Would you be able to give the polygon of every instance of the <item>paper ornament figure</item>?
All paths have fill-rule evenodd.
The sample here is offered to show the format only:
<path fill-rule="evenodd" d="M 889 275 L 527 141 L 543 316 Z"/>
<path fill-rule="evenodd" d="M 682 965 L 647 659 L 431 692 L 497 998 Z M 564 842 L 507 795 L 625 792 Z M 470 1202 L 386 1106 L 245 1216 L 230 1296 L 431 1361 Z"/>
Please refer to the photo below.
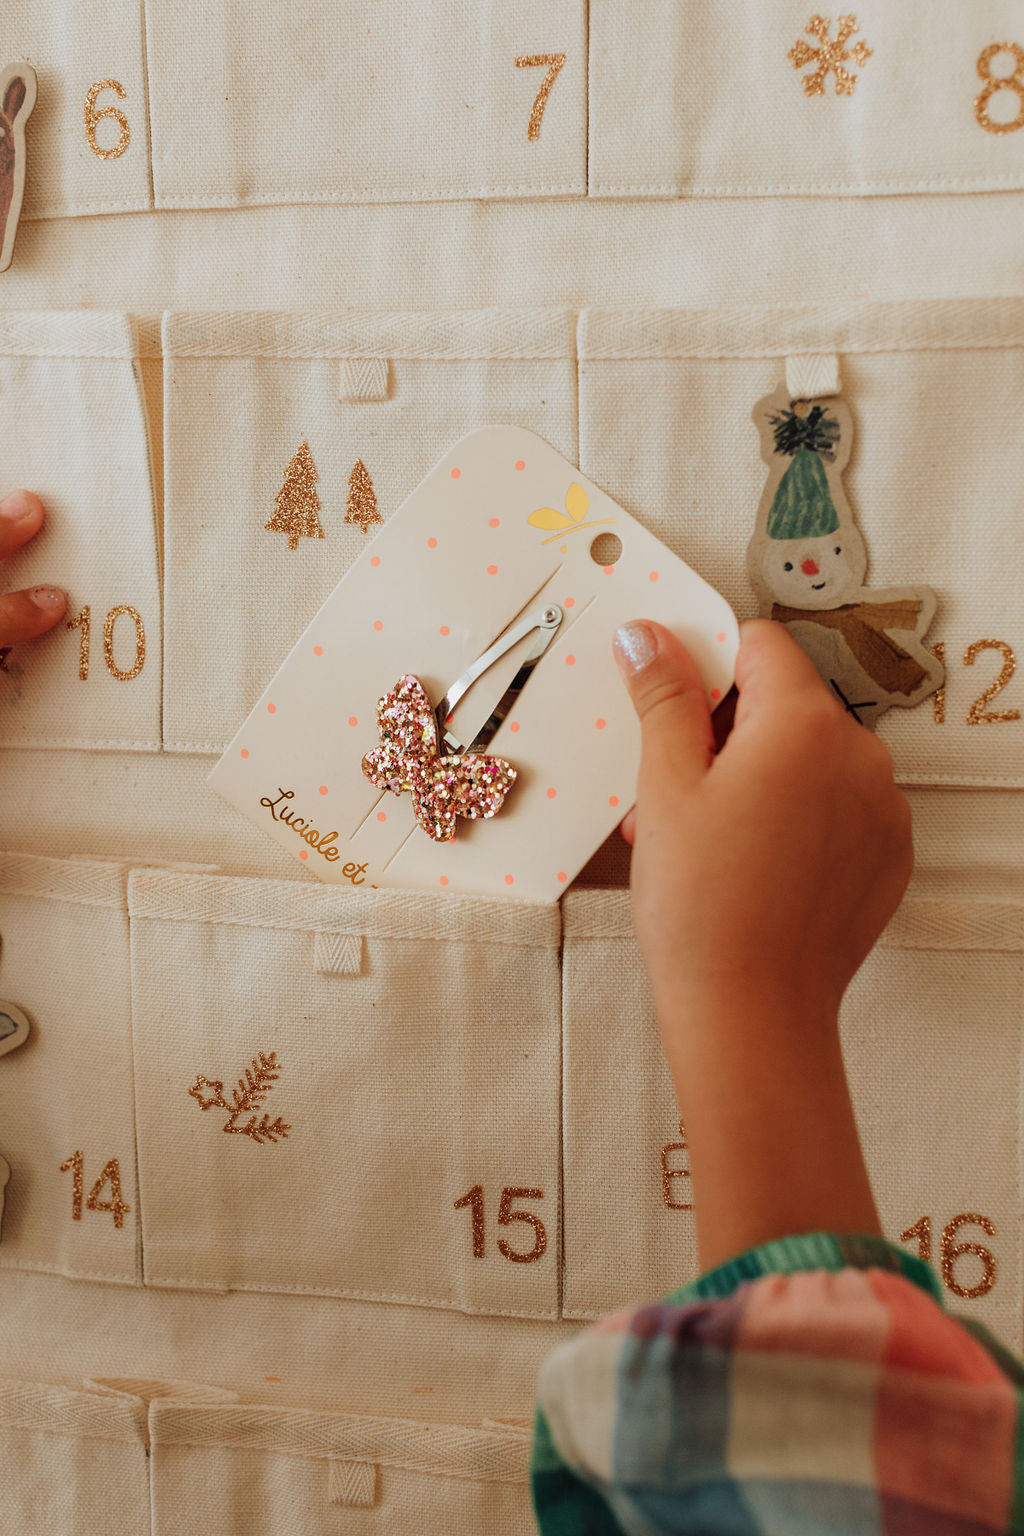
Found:
<path fill-rule="evenodd" d="M 345 522 L 351 524 L 358 524 L 365 535 L 370 525 L 382 523 L 383 519 L 379 511 L 376 496 L 371 477 L 362 460 L 358 459 L 354 465 L 349 478 L 349 486 Z"/>
<path fill-rule="evenodd" d="M 853 432 L 850 411 L 839 397 L 816 402 L 791 400 L 784 386 L 755 405 L 753 417 L 761 435 L 761 454 L 770 469 L 747 554 L 748 574 L 760 600 L 761 614 L 783 623 L 800 643 L 841 702 L 861 722 L 870 726 L 888 707 L 912 707 L 943 686 L 943 666 L 921 642 L 937 609 L 935 592 L 926 587 L 866 588 L 867 551 L 844 491 L 841 474 L 850 456 Z"/>
<path fill-rule="evenodd" d="M 31 1031 L 29 1020 L 22 1010 L 12 1003 L 0 1001 L 0 1057 L 22 1045 L 28 1037 Z M 11 1174 L 11 1168 L 4 1158 L 0 1155 L 0 1237 L 2 1237 L 2 1227 L 5 1193 Z"/>
<path fill-rule="evenodd" d="M 284 482 L 275 499 L 275 512 L 264 526 L 266 530 L 282 532 L 288 534 L 288 548 L 295 551 L 300 537 L 323 539 L 324 535 L 319 516 L 321 505 L 316 489 L 319 476 L 307 441 L 303 441 L 287 466 Z"/>
<path fill-rule="evenodd" d="M 37 87 L 36 76 L 31 66 L 23 62 L 17 62 L 6 67 L 0 74 L 0 272 L 11 264 L 23 197 L 26 163 L 25 125 L 35 103 Z"/>

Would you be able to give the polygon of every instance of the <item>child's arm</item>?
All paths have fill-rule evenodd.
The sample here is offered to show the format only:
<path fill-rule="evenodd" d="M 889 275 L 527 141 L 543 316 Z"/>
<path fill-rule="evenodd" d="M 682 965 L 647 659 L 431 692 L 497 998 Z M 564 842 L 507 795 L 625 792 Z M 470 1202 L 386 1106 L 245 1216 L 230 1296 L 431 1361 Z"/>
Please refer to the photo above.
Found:
<path fill-rule="evenodd" d="M 0 595 L 0 653 L 14 645 L 35 637 L 52 628 L 63 615 L 66 607 L 66 596 L 60 589 L 44 584 L 29 589 Z M 17 490 L 0 500 L 0 560 L 12 555 L 37 534 L 44 520 L 43 505 L 33 493 Z"/>
<path fill-rule="evenodd" d="M 705 1267 L 775 1237 L 818 1230 L 878 1234 L 879 1226 L 848 1093 L 838 1034 L 838 1010 L 843 993 L 903 895 L 913 865 L 909 806 L 893 782 L 891 754 L 879 740 L 844 711 L 793 639 L 778 625 L 757 619 L 745 625 L 737 663 L 738 701 L 732 733 L 716 758 L 706 696 L 693 661 L 671 633 L 653 622 L 630 625 L 615 648 L 642 725 L 643 747 L 637 806 L 623 830 L 634 843 L 632 870 L 634 917 L 687 1136 L 701 1261 Z"/>

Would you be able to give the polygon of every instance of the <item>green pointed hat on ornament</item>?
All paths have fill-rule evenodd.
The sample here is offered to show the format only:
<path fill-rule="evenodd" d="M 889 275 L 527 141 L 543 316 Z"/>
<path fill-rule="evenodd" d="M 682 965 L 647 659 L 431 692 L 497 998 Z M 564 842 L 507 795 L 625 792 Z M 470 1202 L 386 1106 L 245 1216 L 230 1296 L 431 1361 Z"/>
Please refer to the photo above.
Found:
<path fill-rule="evenodd" d="M 826 536 L 840 528 L 839 517 L 832 499 L 823 460 L 834 462 L 840 434 L 839 423 L 817 404 L 803 417 L 790 410 L 771 416 L 776 453 L 793 458 L 777 488 L 767 520 L 766 531 L 769 538 L 775 540 L 811 539 Z"/>

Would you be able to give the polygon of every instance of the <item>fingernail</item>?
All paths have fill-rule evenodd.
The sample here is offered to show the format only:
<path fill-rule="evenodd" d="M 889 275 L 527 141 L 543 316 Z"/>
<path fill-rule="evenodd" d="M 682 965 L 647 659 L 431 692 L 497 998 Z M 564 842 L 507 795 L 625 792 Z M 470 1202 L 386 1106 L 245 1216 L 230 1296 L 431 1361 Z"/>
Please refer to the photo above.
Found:
<path fill-rule="evenodd" d="M 618 628 L 615 635 L 614 648 L 620 664 L 625 671 L 631 674 L 640 671 L 655 658 L 658 648 L 656 637 L 648 625 L 641 622 L 631 622 Z"/>
<path fill-rule="evenodd" d="M 33 510 L 22 490 L 15 490 L 0 501 L 0 515 L 13 522 L 18 522 L 31 515 Z"/>
<path fill-rule="evenodd" d="M 36 605 L 45 610 L 52 611 L 64 606 L 66 601 L 65 594 L 59 590 L 48 587 L 41 586 L 30 590 L 29 595 L 31 599 Z"/>

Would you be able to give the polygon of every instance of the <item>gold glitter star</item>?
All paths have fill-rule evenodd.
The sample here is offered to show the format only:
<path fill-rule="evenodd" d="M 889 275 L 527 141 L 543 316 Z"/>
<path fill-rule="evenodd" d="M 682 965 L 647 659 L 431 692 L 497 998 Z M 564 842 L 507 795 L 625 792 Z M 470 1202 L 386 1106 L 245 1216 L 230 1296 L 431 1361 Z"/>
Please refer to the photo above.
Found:
<path fill-rule="evenodd" d="M 850 59 L 862 66 L 873 52 L 862 39 L 851 48 L 846 46 L 852 35 L 859 30 L 856 15 L 849 14 L 838 17 L 836 39 L 830 39 L 831 18 L 814 14 L 804 31 L 817 39 L 820 46 L 815 48 L 800 38 L 787 55 L 797 70 L 812 62 L 817 66 L 810 74 L 801 77 L 805 94 L 809 96 L 825 95 L 825 81 L 830 73 L 835 75 L 835 95 L 852 96 L 859 77 L 843 67 Z"/>

